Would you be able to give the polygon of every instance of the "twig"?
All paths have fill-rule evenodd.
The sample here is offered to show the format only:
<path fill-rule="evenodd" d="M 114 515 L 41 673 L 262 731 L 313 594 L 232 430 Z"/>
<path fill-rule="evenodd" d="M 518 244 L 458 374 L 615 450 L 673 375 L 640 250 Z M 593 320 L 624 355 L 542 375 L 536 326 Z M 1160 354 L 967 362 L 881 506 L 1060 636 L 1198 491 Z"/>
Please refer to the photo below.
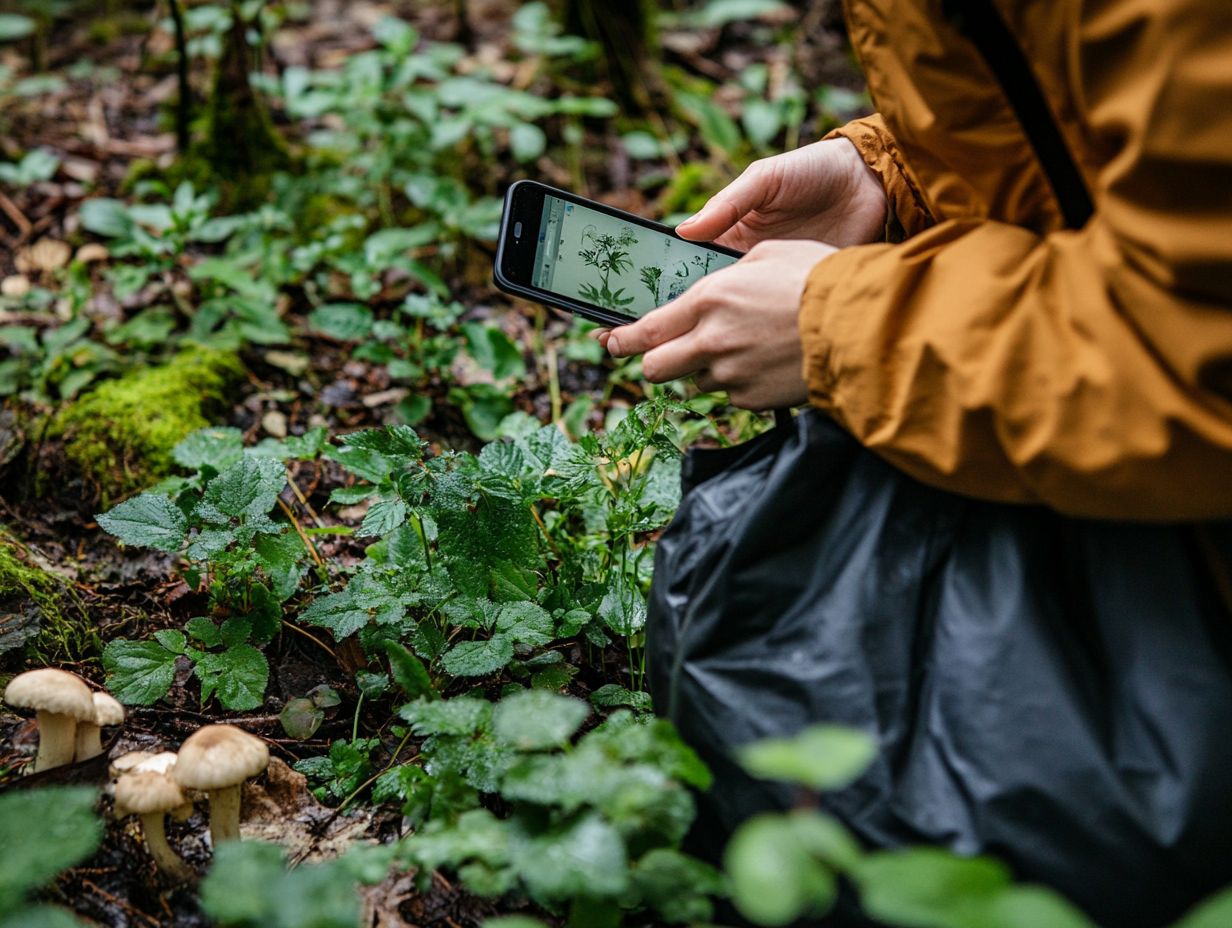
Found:
<path fill-rule="evenodd" d="M 332 656 L 337 661 L 337 656 L 336 652 L 320 639 L 302 628 L 284 619 L 282 622 L 283 626 L 292 630 L 311 640 Z"/>
<path fill-rule="evenodd" d="M 300 503 L 304 508 L 319 528 L 324 528 L 325 525 L 319 515 L 310 503 L 291 475 L 288 472 L 287 479 L 288 484 Z"/>
<path fill-rule="evenodd" d="M 289 505 L 279 497 L 276 502 L 288 518 L 318 567 L 324 570 L 325 564 L 315 545 L 307 535 Z"/>
<path fill-rule="evenodd" d="M 20 234 L 18 241 L 24 240 L 30 234 L 31 224 L 24 214 L 10 198 L 0 191 L 0 208 L 18 227 Z"/>

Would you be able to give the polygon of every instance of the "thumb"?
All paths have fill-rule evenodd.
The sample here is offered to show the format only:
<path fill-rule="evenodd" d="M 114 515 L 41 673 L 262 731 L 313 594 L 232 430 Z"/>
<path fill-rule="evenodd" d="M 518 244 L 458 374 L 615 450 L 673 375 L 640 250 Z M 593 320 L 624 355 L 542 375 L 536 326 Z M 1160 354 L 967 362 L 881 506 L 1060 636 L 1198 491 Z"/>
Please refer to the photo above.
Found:
<path fill-rule="evenodd" d="M 765 203 L 769 197 L 770 191 L 765 172 L 757 165 L 751 165 L 733 182 L 710 199 L 701 210 L 678 225 L 676 231 L 684 238 L 700 241 L 713 241 L 734 226 L 747 214 Z"/>

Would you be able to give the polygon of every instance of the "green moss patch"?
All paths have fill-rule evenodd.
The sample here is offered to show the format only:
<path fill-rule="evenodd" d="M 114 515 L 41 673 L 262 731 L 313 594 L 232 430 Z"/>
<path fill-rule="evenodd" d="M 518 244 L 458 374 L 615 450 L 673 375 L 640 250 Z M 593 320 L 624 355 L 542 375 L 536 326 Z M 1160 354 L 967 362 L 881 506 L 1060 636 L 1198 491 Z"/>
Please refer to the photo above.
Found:
<path fill-rule="evenodd" d="M 150 485 L 171 470 L 173 447 L 192 431 L 210 424 L 209 417 L 226 411 L 228 390 L 244 377 L 244 368 L 235 355 L 203 349 L 186 350 L 165 365 L 145 368 L 104 384 L 66 408 L 53 424 L 51 435 L 63 442 L 66 458 L 98 494 L 103 504 Z"/>
<path fill-rule="evenodd" d="M 98 643 L 80 598 L 71 583 L 37 565 L 28 548 L 0 526 L 0 654 L 27 645 L 44 661 L 78 661 L 97 651 Z"/>

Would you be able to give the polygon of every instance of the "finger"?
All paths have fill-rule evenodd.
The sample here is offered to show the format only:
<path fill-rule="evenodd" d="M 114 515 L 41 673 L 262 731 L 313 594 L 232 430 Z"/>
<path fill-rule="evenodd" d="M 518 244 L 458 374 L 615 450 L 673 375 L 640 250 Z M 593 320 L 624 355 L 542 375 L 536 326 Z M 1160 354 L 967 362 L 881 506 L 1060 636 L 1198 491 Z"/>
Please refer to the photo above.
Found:
<path fill-rule="evenodd" d="M 700 241 L 713 241 L 736 225 L 745 215 L 764 203 L 768 198 L 769 193 L 765 170 L 757 162 L 747 168 L 737 179 L 710 199 L 700 211 L 677 226 L 676 231 L 685 238 Z"/>
<path fill-rule="evenodd" d="M 694 379 L 696 384 L 701 391 L 705 393 L 719 392 L 722 388 L 709 369 L 703 369 L 698 371 Z"/>
<path fill-rule="evenodd" d="M 602 347 L 606 348 L 612 330 L 605 328 L 599 328 L 588 333 L 590 337 L 598 342 Z"/>
<path fill-rule="evenodd" d="M 649 313 L 634 323 L 612 330 L 606 342 L 606 348 L 614 357 L 623 357 L 643 353 L 664 343 L 680 337 L 695 327 L 699 315 L 700 297 L 699 284 L 695 285 L 676 299 Z"/>
<path fill-rule="evenodd" d="M 682 378 L 701 370 L 706 366 L 708 359 L 700 349 L 697 339 L 689 334 L 667 342 L 647 352 L 642 360 L 642 374 L 645 379 L 654 383 L 661 383 Z"/>

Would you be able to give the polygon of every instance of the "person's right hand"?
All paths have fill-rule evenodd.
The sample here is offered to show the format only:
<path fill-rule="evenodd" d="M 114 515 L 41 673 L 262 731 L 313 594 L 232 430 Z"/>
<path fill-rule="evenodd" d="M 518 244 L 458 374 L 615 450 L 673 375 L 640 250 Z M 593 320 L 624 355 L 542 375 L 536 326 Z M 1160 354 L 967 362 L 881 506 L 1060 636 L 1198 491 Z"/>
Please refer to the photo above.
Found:
<path fill-rule="evenodd" d="M 882 240 L 886 220 L 887 200 L 881 184 L 849 141 L 839 138 L 820 142 L 752 163 L 735 181 L 711 198 L 700 211 L 676 227 L 679 235 L 695 241 L 711 241 L 745 252 L 761 241 L 772 239 L 809 239 L 840 247 Z"/>

